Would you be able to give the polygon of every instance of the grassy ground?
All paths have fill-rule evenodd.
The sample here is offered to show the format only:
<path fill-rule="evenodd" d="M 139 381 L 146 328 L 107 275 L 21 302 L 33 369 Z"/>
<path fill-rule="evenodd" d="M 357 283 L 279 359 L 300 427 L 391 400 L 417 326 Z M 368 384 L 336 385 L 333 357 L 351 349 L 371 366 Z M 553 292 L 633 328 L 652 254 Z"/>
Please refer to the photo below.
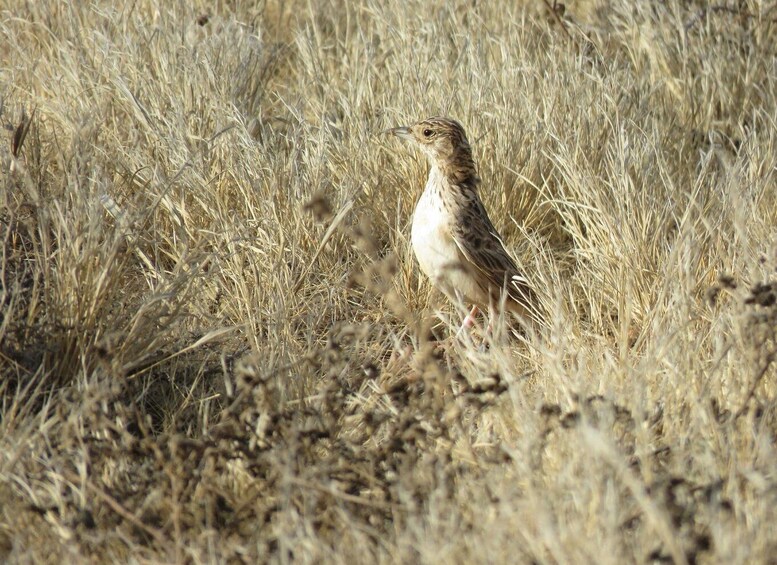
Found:
<path fill-rule="evenodd" d="M 777 391 L 774 362 L 777 351 L 777 123 L 777 2 L 625 2 L 575 2 L 554 14 L 541 2 L 218 1 L 172 2 L 28 2 L 4 1 L 0 7 L 0 236 L 0 562 L 258 562 L 774 563 L 777 552 Z M 441 347 L 429 336 L 449 337 L 459 316 L 418 273 L 409 245 L 409 219 L 427 173 L 424 160 L 381 131 L 435 114 L 457 117 L 469 131 L 491 217 L 542 298 L 550 323 L 524 342 L 495 337 L 486 351 L 477 333 Z"/>

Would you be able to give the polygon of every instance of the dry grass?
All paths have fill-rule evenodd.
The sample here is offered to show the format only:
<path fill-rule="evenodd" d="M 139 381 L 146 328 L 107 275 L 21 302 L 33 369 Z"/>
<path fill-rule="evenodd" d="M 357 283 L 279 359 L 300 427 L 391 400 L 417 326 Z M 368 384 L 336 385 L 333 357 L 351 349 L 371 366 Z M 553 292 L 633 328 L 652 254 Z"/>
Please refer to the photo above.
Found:
<path fill-rule="evenodd" d="M 578 2 L 553 16 L 542 1 L 510 8 L 499 2 L 194 2 L 68 3 L 4 1 L 0 11 L 1 88 L 0 297 L 0 560 L 10 562 L 278 562 L 773 563 L 777 552 L 777 416 L 775 370 L 777 319 L 777 123 L 777 4 L 770 0 L 704 6 L 694 2 Z M 425 178 L 426 164 L 380 131 L 433 113 L 453 115 L 467 127 L 484 182 L 483 197 L 507 243 L 538 287 L 553 323 L 526 343 L 499 339 L 484 351 L 477 336 L 441 350 L 431 336 L 447 337 L 458 319 L 418 274 L 408 243 L 409 216 Z"/>

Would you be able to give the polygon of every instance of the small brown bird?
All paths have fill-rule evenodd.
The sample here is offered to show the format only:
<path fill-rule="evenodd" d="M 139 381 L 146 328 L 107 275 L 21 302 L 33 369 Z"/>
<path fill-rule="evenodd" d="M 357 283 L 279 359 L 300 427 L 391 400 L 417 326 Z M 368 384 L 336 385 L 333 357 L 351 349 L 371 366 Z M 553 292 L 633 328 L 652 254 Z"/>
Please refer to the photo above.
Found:
<path fill-rule="evenodd" d="M 421 269 L 453 303 L 463 302 L 474 305 L 462 327 L 471 327 L 479 309 L 487 308 L 490 313 L 504 300 L 505 308 L 527 321 L 540 322 L 537 300 L 527 279 L 521 275 L 491 221 L 478 194 L 481 179 L 477 176 L 471 149 L 462 126 L 455 120 L 442 117 L 432 117 L 409 126 L 393 128 L 389 132 L 405 140 L 414 142 L 428 158 L 430 170 L 426 186 L 416 206 L 412 222 L 411 243 Z"/>

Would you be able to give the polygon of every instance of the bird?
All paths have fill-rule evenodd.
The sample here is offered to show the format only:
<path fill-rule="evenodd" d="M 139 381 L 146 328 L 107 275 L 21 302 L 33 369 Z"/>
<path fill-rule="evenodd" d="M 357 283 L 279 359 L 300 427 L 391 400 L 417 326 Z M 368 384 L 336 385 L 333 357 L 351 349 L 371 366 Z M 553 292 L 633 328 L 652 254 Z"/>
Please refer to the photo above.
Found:
<path fill-rule="evenodd" d="M 458 121 L 447 117 L 436 116 L 416 122 L 412 125 L 391 128 L 387 132 L 418 147 L 427 157 L 429 169 L 427 182 L 413 213 L 411 232 L 411 245 L 421 270 L 453 304 L 464 303 L 472 306 L 459 331 L 473 326 L 479 310 L 487 311 L 492 321 L 495 310 L 502 305 L 525 324 L 541 322 L 538 300 L 527 278 L 520 272 L 488 214 L 479 195 L 481 180 L 477 172 L 471 148 L 464 129 Z"/>

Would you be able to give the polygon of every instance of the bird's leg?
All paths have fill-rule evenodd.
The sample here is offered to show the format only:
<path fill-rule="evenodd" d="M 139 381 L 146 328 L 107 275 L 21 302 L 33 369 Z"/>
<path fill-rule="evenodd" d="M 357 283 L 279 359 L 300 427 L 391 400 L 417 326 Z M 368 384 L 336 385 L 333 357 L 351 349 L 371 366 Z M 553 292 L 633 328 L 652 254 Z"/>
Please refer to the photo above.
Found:
<path fill-rule="evenodd" d="M 479 310 L 477 306 L 474 304 L 469 314 L 465 318 L 463 322 L 462 327 L 470 328 L 474 325 L 475 321 L 475 317 L 478 314 Z"/>
<path fill-rule="evenodd" d="M 479 311 L 478 307 L 475 305 L 464 319 L 461 326 L 457 332 L 455 337 L 459 338 L 463 331 L 471 329 L 474 325 L 476 320 L 475 319 Z"/>

